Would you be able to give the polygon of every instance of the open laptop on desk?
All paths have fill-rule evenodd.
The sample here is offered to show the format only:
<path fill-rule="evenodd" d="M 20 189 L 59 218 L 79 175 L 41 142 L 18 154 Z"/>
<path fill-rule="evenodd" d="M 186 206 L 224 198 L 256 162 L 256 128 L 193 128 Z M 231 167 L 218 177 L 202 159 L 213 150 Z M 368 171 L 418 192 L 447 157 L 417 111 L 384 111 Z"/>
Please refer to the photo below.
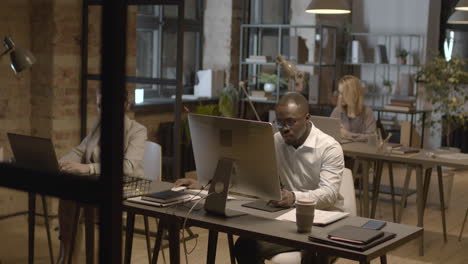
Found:
<path fill-rule="evenodd" d="M 353 142 L 352 140 L 344 138 L 341 135 L 340 129 L 341 127 L 341 123 L 340 119 L 336 118 L 327 117 L 321 116 L 317 116 L 311 115 L 310 117 L 310 121 L 319 129 L 325 133 L 331 136 L 338 142 L 341 144 L 344 144 Z"/>
<path fill-rule="evenodd" d="M 7 134 L 10 144 L 11 148 L 13 152 L 16 164 L 22 167 L 50 172 L 59 172 L 59 166 L 55 151 L 52 143 L 51 139 L 17 134 L 11 133 Z"/>

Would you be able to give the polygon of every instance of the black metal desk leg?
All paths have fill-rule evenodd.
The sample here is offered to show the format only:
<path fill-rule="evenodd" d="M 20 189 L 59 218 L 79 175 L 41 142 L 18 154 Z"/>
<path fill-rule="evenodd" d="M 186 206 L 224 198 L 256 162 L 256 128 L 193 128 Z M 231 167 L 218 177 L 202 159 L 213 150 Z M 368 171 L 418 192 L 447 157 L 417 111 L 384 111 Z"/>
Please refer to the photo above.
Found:
<path fill-rule="evenodd" d="M 410 138 L 409 143 L 410 141 L 409 145 L 412 146 L 413 133 L 414 125 L 413 126 L 414 118 L 414 114 L 409 115 L 411 116 L 410 121 L 411 119 L 410 126 L 411 124 L 410 129 Z"/>
<path fill-rule="evenodd" d="M 163 220 L 159 220 L 157 227 L 157 231 L 156 236 L 154 249 L 153 250 L 152 259 L 151 263 L 154 264 L 156 264 L 159 256 L 159 252 L 161 248 L 163 234 L 165 229 L 164 222 Z"/>
<path fill-rule="evenodd" d="M 443 178 L 442 170 L 441 166 L 437 166 L 438 181 L 439 189 L 440 203 L 441 209 L 440 207 L 441 213 L 443 229 L 444 241 L 446 244 L 447 240 L 446 225 L 445 210 L 444 191 L 443 182 Z"/>
<path fill-rule="evenodd" d="M 170 263 L 173 264 L 179 264 L 180 262 L 180 238 L 179 234 L 181 227 L 180 223 L 181 222 L 172 220 L 173 221 L 171 221 L 167 223 L 169 234 L 170 259 Z"/>
<path fill-rule="evenodd" d="M 218 236 L 218 232 L 210 230 L 209 233 L 208 245 L 207 260 L 207 264 L 215 264 L 217 246 Z"/>
<path fill-rule="evenodd" d="M 150 236 L 149 231 L 150 233 L 149 224 L 148 216 L 144 215 L 143 217 L 144 217 L 145 235 L 147 247 L 148 261 L 148 263 L 151 263 L 151 247 Z"/>
<path fill-rule="evenodd" d="M 409 167 L 407 167 L 405 179 L 402 196 L 401 197 L 399 214 L 398 215 L 397 223 L 400 223 L 402 218 L 403 210 L 404 209 L 408 194 L 408 191 L 410 179 L 412 171 L 413 168 Z"/>
<path fill-rule="evenodd" d="M 127 211 L 127 216 L 125 238 L 124 264 L 130 264 L 131 260 L 131 258 L 133 239 L 134 227 L 135 215 L 133 212 Z"/>
<path fill-rule="evenodd" d="M 84 207 L 85 227 L 85 232 L 86 254 L 86 263 L 89 264 L 93 264 L 94 262 L 94 242 L 95 236 L 94 227 L 94 222 L 95 216 L 93 207 L 86 206 Z"/>
<path fill-rule="evenodd" d="M 424 144 L 424 139 L 425 125 L 426 113 L 427 112 L 423 111 L 422 116 L 422 120 L 421 133 L 421 137 L 420 148 L 423 148 Z"/>
<path fill-rule="evenodd" d="M 32 192 L 28 193 L 28 263 L 32 264 L 33 262 L 34 264 L 34 248 L 35 226 L 35 220 L 36 198 L 36 194 Z"/>
<path fill-rule="evenodd" d="M 227 234 L 228 242 L 230 254 L 231 264 L 236 264 L 236 262 L 234 252 L 234 242 L 233 235 L 228 233 Z"/>
<path fill-rule="evenodd" d="M 46 202 L 45 195 L 42 194 L 41 197 L 43 208 L 44 217 L 46 230 L 47 238 L 48 242 L 49 252 L 51 264 L 55 264 L 53 252 L 53 248 L 50 230 L 49 220 L 47 204 Z"/>
<path fill-rule="evenodd" d="M 419 165 L 416 169 L 416 179 L 417 201 L 418 222 L 417 226 L 420 227 L 424 227 L 423 220 L 424 209 L 423 198 L 424 200 L 423 193 L 423 171 L 422 173 L 423 168 Z M 420 256 L 424 256 L 424 231 L 421 235 L 420 240 L 420 247 L 419 252 Z"/>
<path fill-rule="evenodd" d="M 363 168 L 363 176 L 362 180 L 363 188 L 363 214 L 361 214 L 365 217 L 369 217 L 369 162 L 368 160 L 364 160 L 363 163 L 364 163 Z"/>
<path fill-rule="evenodd" d="M 386 255 L 382 255 L 380 258 L 380 263 L 383 264 L 387 264 L 387 259 Z"/>
<path fill-rule="evenodd" d="M 371 214 L 370 218 L 375 218 L 376 208 L 380 191 L 380 187 L 382 172 L 383 162 L 381 161 L 376 161 L 376 166 L 373 177 L 373 185 L 374 187 L 372 203 Z"/>
<path fill-rule="evenodd" d="M 397 220 L 396 214 L 395 195 L 394 184 L 393 169 L 392 162 L 388 162 L 388 168 L 390 185 L 391 191 L 392 209 L 393 222 L 396 222 Z"/>

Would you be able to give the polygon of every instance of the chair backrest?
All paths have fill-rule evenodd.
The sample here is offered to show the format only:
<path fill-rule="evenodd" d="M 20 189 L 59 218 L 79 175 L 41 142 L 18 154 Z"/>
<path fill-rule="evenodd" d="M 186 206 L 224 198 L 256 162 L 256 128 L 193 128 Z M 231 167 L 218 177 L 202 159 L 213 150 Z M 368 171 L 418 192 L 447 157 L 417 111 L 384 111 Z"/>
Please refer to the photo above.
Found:
<path fill-rule="evenodd" d="M 342 180 L 339 192 L 344 198 L 344 210 L 345 212 L 349 212 L 351 216 L 356 216 L 357 211 L 356 206 L 356 200 L 355 193 L 354 182 L 351 170 L 346 168 L 345 168 L 343 172 Z"/>
<path fill-rule="evenodd" d="M 147 141 L 145 147 L 144 157 L 143 164 L 144 169 L 145 177 L 154 181 L 160 181 L 161 179 L 161 159 L 162 161 L 161 152 L 161 146 L 158 144 L 153 142 Z"/>

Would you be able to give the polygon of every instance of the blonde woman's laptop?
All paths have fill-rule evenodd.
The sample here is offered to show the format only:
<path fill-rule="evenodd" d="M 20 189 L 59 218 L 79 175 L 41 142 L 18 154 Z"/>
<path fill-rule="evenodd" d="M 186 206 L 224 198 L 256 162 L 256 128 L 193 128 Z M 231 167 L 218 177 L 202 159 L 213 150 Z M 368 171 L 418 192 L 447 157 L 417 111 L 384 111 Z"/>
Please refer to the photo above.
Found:
<path fill-rule="evenodd" d="M 8 137 L 10 144 L 15 159 L 15 163 L 22 167 L 50 172 L 59 172 L 59 166 L 55 151 L 51 139 L 47 138 L 43 138 L 24 135 L 8 133 Z"/>
<path fill-rule="evenodd" d="M 341 144 L 344 144 L 352 142 L 352 140 L 348 139 L 342 137 L 340 131 L 341 122 L 340 119 L 321 116 L 315 116 L 311 115 L 310 118 L 311 122 L 319 129 L 323 132 L 331 136 L 332 137 Z"/>

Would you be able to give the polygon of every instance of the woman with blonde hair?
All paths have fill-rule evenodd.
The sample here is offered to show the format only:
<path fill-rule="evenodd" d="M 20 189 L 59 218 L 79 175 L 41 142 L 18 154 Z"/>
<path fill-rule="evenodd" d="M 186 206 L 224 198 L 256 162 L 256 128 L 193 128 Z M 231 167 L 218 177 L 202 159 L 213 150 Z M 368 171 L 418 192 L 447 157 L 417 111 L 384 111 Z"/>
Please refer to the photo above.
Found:
<path fill-rule="evenodd" d="M 338 85 L 339 96 L 338 97 L 338 103 L 336 107 L 333 111 L 330 117 L 341 119 L 341 133 L 342 137 L 355 141 L 367 141 L 368 136 L 374 134 L 376 130 L 376 123 L 372 109 L 368 106 L 364 104 L 364 96 L 359 78 L 350 75 L 346 75 L 339 80 Z"/>

